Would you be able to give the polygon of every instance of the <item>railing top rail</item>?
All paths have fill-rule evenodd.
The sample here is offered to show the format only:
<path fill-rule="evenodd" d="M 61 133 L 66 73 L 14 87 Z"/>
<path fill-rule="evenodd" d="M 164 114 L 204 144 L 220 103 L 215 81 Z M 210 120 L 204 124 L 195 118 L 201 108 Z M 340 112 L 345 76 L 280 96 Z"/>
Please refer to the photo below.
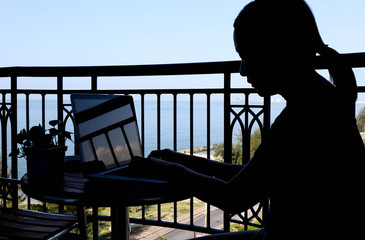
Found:
<path fill-rule="evenodd" d="M 0 77 L 10 77 L 14 76 L 19 77 L 55 77 L 59 76 L 70 77 L 110 76 L 145 76 L 168 75 L 178 75 L 201 74 L 238 73 L 240 66 L 240 61 L 226 61 L 224 62 L 187 63 L 175 64 L 138 65 L 108 66 L 65 66 L 47 67 L 43 66 L 39 67 L 8 67 L 0 68 Z M 352 67 L 365 67 L 365 52 L 357 53 L 342 54 L 345 61 Z M 327 64 L 322 57 L 317 56 L 314 64 L 316 69 L 323 69 L 327 68 Z"/>
<path fill-rule="evenodd" d="M 53 77 L 58 76 L 75 77 L 98 76 L 145 76 L 168 75 L 177 75 L 200 74 L 212 74 L 228 72 L 238 72 L 239 68 L 239 61 L 229 61 L 227 62 L 218 62 L 196 63 L 167 64 L 145 65 L 134 65 L 112 66 L 78 66 L 36 67 L 14 67 L 0 68 L 0 77 L 22 76 L 35 77 Z"/>

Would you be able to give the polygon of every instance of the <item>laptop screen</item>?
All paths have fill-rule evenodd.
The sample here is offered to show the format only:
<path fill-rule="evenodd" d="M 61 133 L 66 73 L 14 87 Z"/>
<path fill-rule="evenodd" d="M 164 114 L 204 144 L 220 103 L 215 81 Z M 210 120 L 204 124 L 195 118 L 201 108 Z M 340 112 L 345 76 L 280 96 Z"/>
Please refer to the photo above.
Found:
<path fill-rule="evenodd" d="M 137 122 L 134 109 L 133 98 L 129 96 L 101 95 L 95 94 L 72 94 L 71 99 L 72 107 L 75 119 L 76 127 L 76 132 L 79 144 L 81 160 L 85 163 L 95 161 L 100 161 L 105 165 L 106 169 L 110 169 L 128 164 L 134 156 L 142 156 L 142 150 Z"/>

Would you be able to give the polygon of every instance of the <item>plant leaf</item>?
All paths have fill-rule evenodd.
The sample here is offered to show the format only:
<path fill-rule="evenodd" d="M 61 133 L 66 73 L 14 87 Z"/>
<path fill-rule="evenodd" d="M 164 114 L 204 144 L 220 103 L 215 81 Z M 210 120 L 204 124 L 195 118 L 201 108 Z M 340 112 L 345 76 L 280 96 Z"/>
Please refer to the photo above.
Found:
<path fill-rule="evenodd" d="M 54 136 L 56 136 L 61 132 L 55 128 L 52 128 L 48 130 L 50 135 L 53 137 Z"/>
<path fill-rule="evenodd" d="M 67 139 L 71 140 L 72 142 L 71 133 L 67 131 L 64 131 L 63 134 L 63 136 Z"/>
<path fill-rule="evenodd" d="M 39 126 L 35 126 L 30 129 L 29 134 L 29 138 L 31 142 L 34 146 L 39 147 L 43 146 L 45 141 L 45 137 L 46 137 L 44 128 L 40 125 Z"/>
<path fill-rule="evenodd" d="M 27 133 L 25 129 L 22 129 L 17 135 L 17 143 L 19 144 L 23 144 L 23 143 L 27 138 Z"/>
<path fill-rule="evenodd" d="M 12 157 L 13 155 L 18 156 L 20 152 L 19 148 L 17 148 L 17 152 L 15 153 L 11 152 L 9 155 L 9 157 Z"/>
<path fill-rule="evenodd" d="M 49 125 L 53 126 L 54 127 L 63 122 L 60 120 L 51 120 L 50 122 L 49 120 Z"/>

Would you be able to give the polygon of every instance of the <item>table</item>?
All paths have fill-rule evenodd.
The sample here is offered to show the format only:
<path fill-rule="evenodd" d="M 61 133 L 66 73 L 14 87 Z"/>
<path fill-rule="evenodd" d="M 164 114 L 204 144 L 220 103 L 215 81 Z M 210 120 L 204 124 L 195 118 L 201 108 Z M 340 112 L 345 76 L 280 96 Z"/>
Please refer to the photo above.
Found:
<path fill-rule="evenodd" d="M 58 204 L 73 205 L 77 207 L 77 213 L 81 238 L 83 239 L 87 239 L 87 228 L 85 210 L 85 206 L 83 200 L 85 197 L 85 191 L 84 193 L 85 185 L 88 181 L 88 180 L 84 178 L 82 172 L 64 172 L 64 182 L 63 189 L 59 191 L 55 192 L 55 191 L 50 192 L 40 191 L 37 186 L 33 186 L 29 183 L 27 173 L 22 177 L 21 182 L 22 191 L 27 195 L 32 198 L 39 200 Z"/>
<path fill-rule="evenodd" d="M 77 206 L 78 217 L 80 225 L 83 226 L 80 230 L 83 237 L 87 239 L 85 207 L 95 206 L 102 207 L 111 207 L 112 239 L 129 239 L 129 221 L 128 206 L 136 206 L 148 204 L 155 204 L 182 200 L 191 197 L 183 194 L 168 194 L 168 185 L 162 187 L 156 188 L 156 184 L 146 184 L 144 189 L 140 187 L 136 188 L 137 185 L 130 184 L 126 185 L 124 177 L 112 176 L 106 178 L 90 180 L 84 177 L 83 173 L 80 171 L 64 171 L 63 187 L 57 191 L 51 191 L 39 190 L 39 186 L 33 186 L 29 183 L 27 174 L 22 177 L 22 188 L 23 192 L 32 198 L 42 201 L 50 202 L 60 204 L 73 205 Z"/>

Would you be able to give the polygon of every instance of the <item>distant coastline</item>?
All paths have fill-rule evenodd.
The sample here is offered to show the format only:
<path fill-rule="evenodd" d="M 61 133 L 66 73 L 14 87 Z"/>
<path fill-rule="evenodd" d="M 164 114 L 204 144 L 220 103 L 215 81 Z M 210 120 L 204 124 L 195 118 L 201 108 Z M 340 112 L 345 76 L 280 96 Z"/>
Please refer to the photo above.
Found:
<path fill-rule="evenodd" d="M 193 148 L 193 153 L 197 153 L 204 152 L 208 150 L 208 147 L 206 146 L 201 146 L 203 147 L 199 147 Z M 190 149 L 187 149 L 183 150 L 178 150 L 177 152 L 186 154 L 190 154 Z M 212 147 L 211 145 L 210 150 L 214 150 L 215 149 L 213 145 Z"/>

